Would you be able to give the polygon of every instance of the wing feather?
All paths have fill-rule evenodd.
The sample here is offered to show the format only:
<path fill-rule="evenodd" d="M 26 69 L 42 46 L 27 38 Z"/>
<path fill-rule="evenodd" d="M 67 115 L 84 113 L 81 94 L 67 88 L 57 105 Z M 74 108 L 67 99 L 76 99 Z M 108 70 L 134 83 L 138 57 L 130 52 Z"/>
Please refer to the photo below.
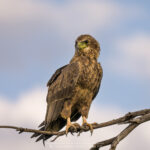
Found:
<path fill-rule="evenodd" d="M 53 79 L 53 83 L 52 80 L 49 82 L 48 81 L 49 90 L 48 88 L 47 101 L 47 111 L 45 119 L 45 128 L 47 129 L 51 122 L 56 121 L 61 112 L 63 108 L 63 103 L 64 105 L 65 100 L 70 99 L 71 99 L 72 96 L 79 76 L 79 67 L 78 63 L 73 63 L 66 66 L 60 70 L 58 75 L 58 71 L 56 71 L 57 75 L 52 75 L 56 77 L 54 78 Z"/>
<path fill-rule="evenodd" d="M 103 71 L 100 63 L 98 63 L 98 72 L 99 74 L 97 79 L 98 81 L 97 80 L 97 85 L 93 92 L 93 96 L 92 98 L 94 101 L 94 99 L 97 95 L 100 88 L 101 82 L 103 75 Z"/>
<path fill-rule="evenodd" d="M 64 65 L 64 66 L 56 70 L 55 72 L 50 79 L 47 84 L 47 86 L 50 86 L 57 78 L 60 74 L 62 70 L 66 67 L 68 66 L 66 65 Z"/>

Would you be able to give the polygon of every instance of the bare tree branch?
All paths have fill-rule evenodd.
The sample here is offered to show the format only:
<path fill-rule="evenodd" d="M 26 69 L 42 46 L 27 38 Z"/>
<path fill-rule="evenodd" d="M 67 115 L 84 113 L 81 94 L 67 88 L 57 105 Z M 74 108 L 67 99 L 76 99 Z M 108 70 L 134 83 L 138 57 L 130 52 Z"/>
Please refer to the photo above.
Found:
<path fill-rule="evenodd" d="M 122 140 L 131 132 L 138 126 L 143 123 L 147 121 L 150 121 L 150 113 L 143 115 L 140 117 L 129 120 L 128 121 L 129 124 L 130 122 L 129 126 L 128 126 L 120 133 L 115 137 L 112 138 L 101 142 L 99 142 L 95 144 L 94 145 L 91 149 L 92 150 L 97 150 L 104 146 L 111 145 L 111 146 L 110 150 L 115 150 L 120 141 Z"/>
<path fill-rule="evenodd" d="M 111 145 L 111 146 L 110 150 L 115 150 L 120 141 L 122 140 L 131 132 L 138 126 L 143 123 L 147 121 L 150 121 L 150 109 L 146 109 L 138 111 L 128 113 L 122 117 L 109 121 L 102 123 L 97 124 L 97 123 L 92 124 L 94 130 L 95 129 L 96 129 L 113 125 L 118 124 L 129 124 L 123 131 L 116 136 L 107 140 L 100 142 L 96 143 L 91 149 L 92 150 L 97 150 L 104 146 Z M 65 135 L 66 133 L 65 131 L 55 132 L 46 131 L 42 131 L 34 129 L 22 128 L 23 127 L 9 126 L 1 125 L 0 128 L 7 128 L 14 129 L 20 133 L 25 132 L 38 133 L 46 135 L 56 135 L 56 137 L 51 141 L 55 141 L 58 137 Z M 79 134 L 83 132 L 86 132 L 90 130 L 89 127 L 78 126 L 77 129 L 77 131 L 71 130 L 70 131 L 71 133 L 78 132 Z"/>

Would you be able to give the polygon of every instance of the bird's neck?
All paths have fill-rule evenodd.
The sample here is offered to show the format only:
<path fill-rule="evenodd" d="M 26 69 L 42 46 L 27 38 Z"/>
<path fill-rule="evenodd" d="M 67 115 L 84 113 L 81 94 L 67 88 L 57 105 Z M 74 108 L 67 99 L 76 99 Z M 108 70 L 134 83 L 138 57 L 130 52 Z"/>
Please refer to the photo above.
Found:
<path fill-rule="evenodd" d="M 82 55 L 84 54 L 80 55 L 76 55 L 76 53 L 72 59 L 71 59 L 70 63 L 79 62 L 77 61 L 85 60 L 89 60 L 91 62 L 97 62 L 97 58 L 93 57 L 90 55 L 91 56 L 87 55 Z"/>

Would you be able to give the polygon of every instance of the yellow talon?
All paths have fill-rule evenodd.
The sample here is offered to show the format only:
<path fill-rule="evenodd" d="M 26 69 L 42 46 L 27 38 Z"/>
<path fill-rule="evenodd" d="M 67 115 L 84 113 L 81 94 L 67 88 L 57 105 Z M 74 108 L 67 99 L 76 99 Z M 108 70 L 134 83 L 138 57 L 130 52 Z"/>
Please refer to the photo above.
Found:
<path fill-rule="evenodd" d="M 71 127 L 76 131 L 77 129 L 76 128 L 76 124 L 72 124 L 70 120 L 70 118 L 67 118 L 66 133 L 66 136 L 68 134 L 69 130 Z"/>
<path fill-rule="evenodd" d="M 86 119 L 85 116 L 82 117 L 83 121 L 82 126 L 88 126 L 90 130 L 92 136 L 93 132 L 93 128 L 92 124 L 89 124 Z"/>

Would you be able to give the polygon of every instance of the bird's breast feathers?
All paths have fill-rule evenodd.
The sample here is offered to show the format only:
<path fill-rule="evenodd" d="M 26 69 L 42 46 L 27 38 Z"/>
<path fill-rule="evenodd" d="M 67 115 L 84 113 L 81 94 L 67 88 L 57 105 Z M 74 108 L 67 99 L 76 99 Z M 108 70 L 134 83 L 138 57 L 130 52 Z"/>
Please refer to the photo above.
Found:
<path fill-rule="evenodd" d="M 100 80 L 100 74 L 99 63 L 95 60 L 91 60 L 85 57 L 81 57 L 77 60 L 78 62 L 80 70 L 79 73 L 80 74 L 78 80 L 77 84 L 80 88 L 87 89 L 91 91 L 93 91 L 98 84 L 99 84 Z"/>

